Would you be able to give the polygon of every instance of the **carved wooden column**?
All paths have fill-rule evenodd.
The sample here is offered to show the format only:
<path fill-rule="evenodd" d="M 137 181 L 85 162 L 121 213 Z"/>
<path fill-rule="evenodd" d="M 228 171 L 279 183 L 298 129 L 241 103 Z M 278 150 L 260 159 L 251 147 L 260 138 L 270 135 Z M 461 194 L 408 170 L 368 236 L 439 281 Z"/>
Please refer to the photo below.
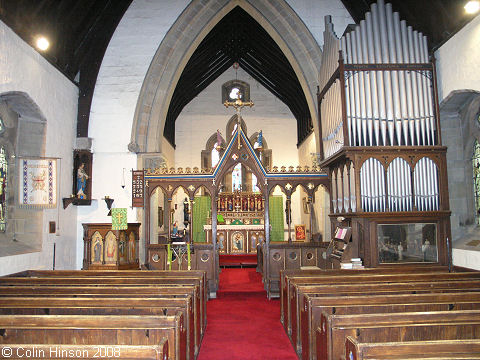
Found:
<path fill-rule="evenodd" d="M 286 204 L 286 208 L 285 210 L 286 214 L 286 218 L 288 230 L 288 241 L 289 243 L 292 242 L 291 233 L 291 195 L 289 194 L 287 194 Z"/>

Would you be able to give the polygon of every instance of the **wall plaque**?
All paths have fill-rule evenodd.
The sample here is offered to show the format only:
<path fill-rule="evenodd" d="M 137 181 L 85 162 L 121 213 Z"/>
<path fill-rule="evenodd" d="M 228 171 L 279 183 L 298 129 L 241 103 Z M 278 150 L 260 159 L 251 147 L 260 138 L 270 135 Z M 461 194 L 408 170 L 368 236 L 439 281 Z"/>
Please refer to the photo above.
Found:
<path fill-rule="evenodd" d="M 133 170 L 132 173 L 132 207 L 143 207 L 144 205 L 144 170 Z"/>

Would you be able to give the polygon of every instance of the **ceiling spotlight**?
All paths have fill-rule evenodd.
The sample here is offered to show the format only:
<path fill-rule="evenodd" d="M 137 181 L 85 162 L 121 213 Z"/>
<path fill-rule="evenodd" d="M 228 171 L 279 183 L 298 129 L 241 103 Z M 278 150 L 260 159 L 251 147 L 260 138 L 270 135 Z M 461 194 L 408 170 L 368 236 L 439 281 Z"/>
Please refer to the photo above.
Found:
<path fill-rule="evenodd" d="M 36 41 L 36 46 L 39 50 L 44 51 L 48 49 L 50 45 L 48 39 L 43 36 L 39 36 Z"/>
<path fill-rule="evenodd" d="M 468 1 L 466 5 L 464 7 L 465 11 L 469 14 L 473 14 L 477 13 L 480 9 L 480 1 L 476 0 L 471 0 L 473 1 Z"/>

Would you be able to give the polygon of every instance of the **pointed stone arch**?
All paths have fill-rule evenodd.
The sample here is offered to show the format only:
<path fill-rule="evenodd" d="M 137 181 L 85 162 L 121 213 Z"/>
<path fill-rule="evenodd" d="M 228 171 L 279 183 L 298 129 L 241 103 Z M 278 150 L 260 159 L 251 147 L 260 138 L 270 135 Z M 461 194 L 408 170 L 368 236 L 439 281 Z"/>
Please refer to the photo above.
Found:
<path fill-rule="evenodd" d="M 321 52 L 320 48 L 303 22 L 299 17 L 284 0 L 207 0 L 203 1 L 192 1 L 175 22 L 161 43 L 153 59 L 144 81 L 137 103 L 132 126 L 131 141 L 128 148 L 133 152 L 162 152 L 163 131 L 169 104 L 179 78 L 190 57 L 202 40 L 217 23 L 236 6 L 240 6 L 246 11 L 265 29 L 278 45 L 290 62 L 305 93 L 314 126 L 317 148 L 319 143 L 318 119 L 316 101 L 316 91 L 319 68 L 321 61 Z"/>

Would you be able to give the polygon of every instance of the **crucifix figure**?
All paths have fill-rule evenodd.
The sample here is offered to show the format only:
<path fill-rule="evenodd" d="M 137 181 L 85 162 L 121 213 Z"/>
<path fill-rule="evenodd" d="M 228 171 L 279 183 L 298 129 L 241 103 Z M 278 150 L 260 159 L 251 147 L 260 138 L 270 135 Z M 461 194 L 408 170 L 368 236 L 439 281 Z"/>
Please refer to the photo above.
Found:
<path fill-rule="evenodd" d="M 236 111 L 237 117 L 237 128 L 241 130 L 241 118 L 242 120 L 241 113 L 241 109 L 246 106 L 251 107 L 255 105 L 252 101 L 244 102 L 240 99 L 241 94 L 238 94 L 237 100 L 233 101 L 227 101 L 227 99 L 224 103 L 224 106 L 228 108 L 228 107 L 232 106 Z M 240 140 L 240 135 L 238 138 L 238 149 L 242 148 L 241 147 Z"/>

